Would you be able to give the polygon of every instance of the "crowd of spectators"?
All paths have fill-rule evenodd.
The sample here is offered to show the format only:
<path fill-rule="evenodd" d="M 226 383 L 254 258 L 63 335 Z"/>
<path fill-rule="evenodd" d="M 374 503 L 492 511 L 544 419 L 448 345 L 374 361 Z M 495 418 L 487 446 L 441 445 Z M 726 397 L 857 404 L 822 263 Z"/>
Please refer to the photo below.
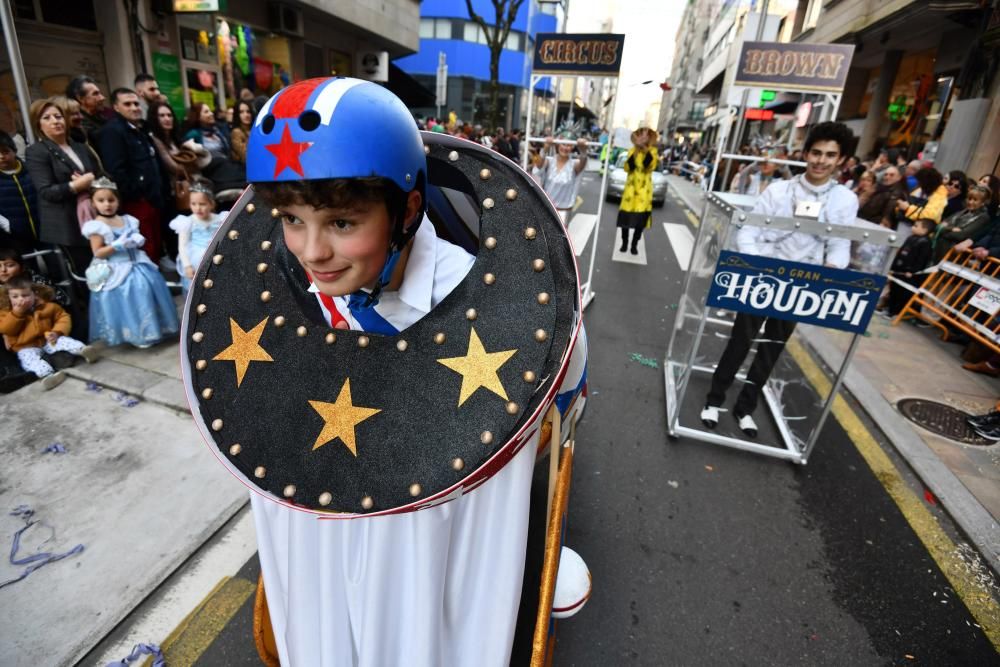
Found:
<path fill-rule="evenodd" d="M 91 311 L 100 290 L 103 305 L 111 288 L 106 277 L 95 290 L 95 277 L 119 259 L 152 268 L 158 280 L 182 282 L 176 262 L 179 256 L 179 219 L 211 220 L 214 212 L 192 212 L 192 189 L 199 204 L 234 201 L 244 186 L 247 141 L 256 113 L 267 100 L 244 89 L 234 107 L 214 109 L 200 102 L 184 110 L 183 121 L 161 92 L 154 76 L 139 74 L 131 87 L 116 87 L 106 95 L 97 82 L 84 74 L 71 79 L 64 94 L 32 101 L 28 112 L 35 140 L 28 145 L 23 136 L 0 133 L 0 254 L 10 270 L 0 271 L 0 286 L 24 276 L 54 288 L 52 300 L 68 312 L 74 336 L 89 341 L 115 335 L 103 319 L 98 327 Z M 0 347 L 0 391 L 8 391 L 34 378 L 19 362 L 8 343 Z M 174 334 L 177 328 L 168 323 L 130 342 L 141 347 Z M 103 213 L 95 201 L 99 188 L 103 199 L 116 201 Z M 0 316 L 11 313 L 11 301 L 0 298 Z M 141 316 L 149 304 L 130 303 Z M 104 233 L 85 233 L 100 228 Z"/>

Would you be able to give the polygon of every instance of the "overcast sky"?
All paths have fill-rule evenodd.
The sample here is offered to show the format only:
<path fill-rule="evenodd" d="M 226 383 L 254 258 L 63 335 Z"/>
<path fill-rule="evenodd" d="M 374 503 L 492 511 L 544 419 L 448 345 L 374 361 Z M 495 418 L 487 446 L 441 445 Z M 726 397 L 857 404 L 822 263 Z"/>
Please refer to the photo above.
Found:
<path fill-rule="evenodd" d="M 649 105 L 661 99 L 662 92 L 658 84 L 666 79 L 671 67 L 676 34 L 687 0 L 569 0 L 568 32 L 598 32 L 604 18 L 612 17 L 612 32 L 626 34 L 620 82 L 620 92 L 615 111 L 615 126 L 624 125 L 633 129 L 644 116 Z M 652 84 L 640 85 L 645 80 L 653 80 Z"/>

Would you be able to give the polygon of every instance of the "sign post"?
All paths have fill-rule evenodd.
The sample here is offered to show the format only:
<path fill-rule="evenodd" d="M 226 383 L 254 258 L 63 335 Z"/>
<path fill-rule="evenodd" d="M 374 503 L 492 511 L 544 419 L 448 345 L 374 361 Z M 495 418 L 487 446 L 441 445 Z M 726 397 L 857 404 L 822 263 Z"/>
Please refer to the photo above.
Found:
<path fill-rule="evenodd" d="M 446 61 L 446 55 L 443 51 L 439 52 L 438 65 L 436 76 L 436 118 L 440 120 L 442 107 L 447 104 L 447 89 L 448 67 Z"/>
<path fill-rule="evenodd" d="M 531 135 L 532 110 L 535 85 L 545 76 L 560 75 L 599 77 L 615 77 L 611 115 L 612 122 L 619 84 L 618 76 L 621 66 L 625 35 L 606 33 L 585 34 L 539 33 L 536 37 L 532 69 L 529 79 L 529 93 L 525 131 L 525 149 L 522 159 L 522 166 L 527 172 L 530 141 L 543 139 Z M 609 171 L 608 164 L 612 151 L 608 150 L 605 154 L 597 216 L 593 234 L 589 264 L 586 281 L 582 286 L 582 304 L 585 309 L 595 296 L 592 286 L 597 243 Z M 587 142 L 592 146 L 600 146 L 599 142 Z M 571 113 L 575 100 L 570 100 Z M 558 91 L 556 109 L 558 105 Z"/>
<path fill-rule="evenodd" d="M 749 41 L 743 43 L 733 84 L 743 87 L 742 102 L 737 112 L 737 129 L 732 138 L 732 154 L 738 152 L 750 88 L 764 88 L 773 95 L 778 91 L 820 94 L 825 95 L 824 116 L 832 120 L 836 118 L 854 50 L 854 45 Z M 728 162 L 722 184 L 724 190 L 730 178 Z M 722 151 L 716 151 L 714 174 L 722 155 Z"/>

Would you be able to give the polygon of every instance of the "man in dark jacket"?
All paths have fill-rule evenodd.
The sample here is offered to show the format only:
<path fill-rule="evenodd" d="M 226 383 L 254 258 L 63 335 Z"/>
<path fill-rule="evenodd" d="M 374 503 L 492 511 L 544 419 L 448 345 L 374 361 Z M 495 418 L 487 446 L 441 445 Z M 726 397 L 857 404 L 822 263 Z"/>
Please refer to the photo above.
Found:
<path fill-rule="evenodd" d="M 84 74 L 71 79 L 66 91 L 66 96 L 77 101 L 80 105 L 80 109 L 83 116 L 83 129 L 86 135 L 87 141 L 91 146 L 97 146 L 97 135 L 109 119 L 109 112 L 105 105 L 105 98 L 95 80 Z"/>
<path fill-rule="evenodd" d="M 141 232 L 146 239 L 144 250 L 155 263 L 162 255 L 160 208 L 164 205 L 161 187 L 161 174 L 156 150 L 148 135 L 140 129 L 141 111 L 138 95 L 130 89 L 120 88 L 111 93 L 115 115 L 100 132 L 98 147 L 106 171 L 117 185 L 121 203 L 119 212 L 130 214 L 139 220 Z"/>

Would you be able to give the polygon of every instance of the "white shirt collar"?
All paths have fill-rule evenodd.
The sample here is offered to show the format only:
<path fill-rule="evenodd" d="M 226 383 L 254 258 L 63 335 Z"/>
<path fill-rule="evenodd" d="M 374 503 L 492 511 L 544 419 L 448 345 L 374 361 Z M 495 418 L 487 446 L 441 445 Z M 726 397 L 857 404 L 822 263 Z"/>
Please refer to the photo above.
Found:
<path fill-rule="evenodd" d="M 436 264 L 437 238 L 433 225 L 425 214 L 422 221 L 414 236 L 408 259 L 404 271 L 404 279 L 398 291 L 398 298 L 405 304 L 423 313 L 429 313 L 432 308 L 433 284 Z"/>

